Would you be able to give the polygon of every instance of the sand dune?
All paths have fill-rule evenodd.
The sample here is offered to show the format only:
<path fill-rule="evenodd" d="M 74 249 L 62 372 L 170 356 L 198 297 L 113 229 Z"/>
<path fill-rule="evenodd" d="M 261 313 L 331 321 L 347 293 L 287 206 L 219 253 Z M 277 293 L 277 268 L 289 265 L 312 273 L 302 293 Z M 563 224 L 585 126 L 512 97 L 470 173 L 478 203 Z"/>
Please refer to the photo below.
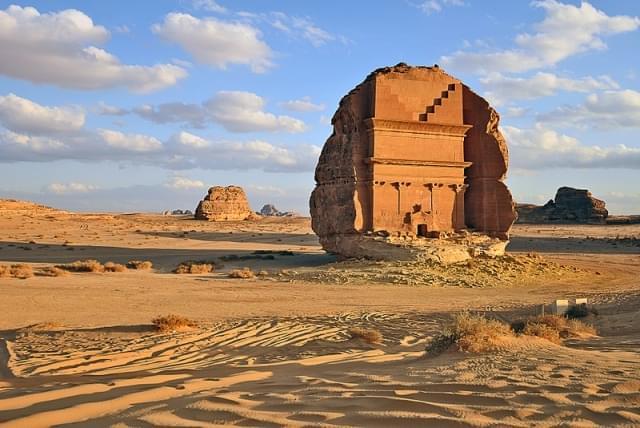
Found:
<path fill-rule="evenodd" d="M 0 264 L 26 263 L 35 268 L 87 258 L 124 263 L 132 259 L 153 261 L 154 270 L 117 273 L 73 273 L 62 277 L 0 278 L 0 426 L 32 427 L 56 425 L 121 427 L 288 426 L 640 426 L 640 250 L 636 241 L 639 226 L 516 226 L 512 244 L 513 258 L 506 262 L 483 262 L 463 268 L 437 269 L 405 265 L 340 262 L 321 252 L 305 218 L 270 219 L 253 222 L 205 223 L 182 217 L 109 214 L 73 214 L 20 202 L 0 203 Z M 541 339 L 509 351 L 477 355 L 448 352 L 435 357 L 425 354 L 425 346 L 461 310 L 479 311 L 508 322 L 538 312 L 540 305 L 559 297 L 587 297 L 600 313 L 589 320 L 597 326 L 598 336 L 556 345 Z M 157 334 L 150 323 L 154 315 L 176 313 L 198 321 L 197 329 Z M 177 275 L 169 272 L 180 262 L 190 259 L 215 261 L 216 273 L 199 275 Z M 378 330 L 384 338 L 378 345 L 351 338 L 349 330 L 356 327 Z M 228 279 L 228 271 L 244 266 L 269 272 L 266 276 L 246 280 Z"/>

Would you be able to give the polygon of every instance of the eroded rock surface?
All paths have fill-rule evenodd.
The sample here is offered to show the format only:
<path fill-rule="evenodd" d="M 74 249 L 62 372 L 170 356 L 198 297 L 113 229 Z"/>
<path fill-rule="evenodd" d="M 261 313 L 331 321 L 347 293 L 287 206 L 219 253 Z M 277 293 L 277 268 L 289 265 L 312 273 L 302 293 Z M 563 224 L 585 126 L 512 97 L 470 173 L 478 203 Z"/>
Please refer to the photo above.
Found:
<path fill-rule="evenodd" d="M 310 198 L 312 226 L 325 250 L 348 257 L 369 256 L 359 251 L 367 234 L 390 236 L 408 242 L 415 240 L 418 246 L 424 246 L 424 238 L 458 237 L 466 228 L 502 241 L 508 239 L 508 232 L 515 218 L 515 210 L 511 195 L 503 181 L 508 167 L 507 144 L 498 129 L 499 115 L 489 104 L 460 81 L 436 67 L 415 67 L 399 64 L 395 66 L 376 70 L 340 101 L 339 107 L 332 120 L 334 130 L 323 147 L 315 173 L 316 187 Z"/>
<path fill-rule="evenodd" d="M 226 187 L 218 186 L 214 186 L 209 189 L 207 194 L 203 200 L 199 202 L 195 212 L 195 219 L 214 221 L 235 221 L 251 219 L 256 217 L 255 213 L 251 210 L 244 190 L 238 186 L 230 186 Z"/>
<path fill-rule="evenodd" d="M 518 204 L 517 208 L 518 212 L 518 223 L 585 223 L 604 224 L 608 216 L 608 212 L 605 206 L 605 202 L 592 196 L 591 192 L 585 189 L 577 189 L 569 187 L 560 187 L 557 192 L 554 200 L 548 201 L 545 205 L 541 206 L 526 204 Z"/>

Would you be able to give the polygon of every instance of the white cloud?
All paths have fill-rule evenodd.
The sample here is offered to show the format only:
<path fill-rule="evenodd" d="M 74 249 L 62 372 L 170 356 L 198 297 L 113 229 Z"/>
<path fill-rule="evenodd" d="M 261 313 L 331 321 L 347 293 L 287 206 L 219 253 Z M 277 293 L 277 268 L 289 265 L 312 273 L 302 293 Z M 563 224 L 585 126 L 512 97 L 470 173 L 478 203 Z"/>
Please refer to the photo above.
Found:
<path fill-rule="evenodd" d="M 199 180 L 195 180 L 180 176 L 173 176 L 165 185 L 166 187 L 177 190 L 182 190 L 197 189 L 205 187 L 205 184 Z"/>
<path fill-rule="evenodd" d="M 55 152 L 59 152 L 68 148 L 68 146 L 59 140 L 48 136 L 39 136 L 27 135 L 5 130 L 4 132 L 0 132 L 0 148 L 3 147 L 9 151 L 14 152 L 27 152 L 39 154 L 45 154 Z M 7 156 L 7 160 L 10 160 L 9 156 Z"/>
<path fill-rule="evenodd" d="M 640 169 L 640 147 L 632 147 L 622 144 L 610 147 L 590 146 L 584 145 L 576 138 L 559 133 L 540 124 L 536 124 L 533 128 L 523 129 L 510 126 L 503 127 L 504 134 L 510 146 L 512 166 L 516 168 L 529 169 L 566 168 L 619 168 Z"/>
<path fill-rule="evenodd" d="M 240 16 L 249 22 L 265 22 L 272 27 L 293 39 L 301 40 L 305 40 L 315 47 L 320 47 L 328 43 L 337 41 L 346 44 L 350 41 L 344 36 L 333 34 L 315 24 L 310 18 L 288 15 L 282 12 L 271 12 L 258 14 L 249 12 L 239 12 L 237 16 Z"/>
<path fill-rule="evenodd" d="M 450 56 L 443 56 L 440 63 L 455 70 L 477 73 L 500 72 L 521 72 L 554 65 L 573 55 L 590 50 L 601 50 L 607 47 L 602 37 L 636 30 L 640 25 L 640 18 L 626 15 L 610 16 L 597 9 L 587 2 L 582 2 L 579 6 L 561 3 L 555 0 L 542 0 L 531 3 L 536 7 L 544 9 L 546 15 L 543 21 L 535 25 L 536 33 L 521 33 L 515 39 L 516 48 L 483 53 L 459 51 Z"/>
<path fill-rule="evenodd" d="M 421 11 L 427 14 L 441 12 L 444 7 L 449 6 L 461 6 L 465 3 L 461 0 L 426 0 L 416 5 Z"/>
<path fill-rule="evenodd" d="M 220 124 L 226 129 L 233 132 L 276 131 L 283 131 L 291 133 L 297 133 L 306 131 L 306 125 L 300 120 L 284 115 L 279 116 L 263 111 L 265 103 L 263 98 L 253 93 L 240 91 L 220 91 L 205 104 L 214 121 Z"/>
<path fill-rule="evenodd" d="M 132 110 L 140 116 L 155 123 L 163 124 L 167 123 L 184 122 L 195 128 L 203 128 L 207 120 L 207 112 L 201 105 L 178 102 L 174 102 L 157 105 L 159 106 L 143 105 Z"/>
<path fill-rule="evenodd" d="M 277 115 L 264 111 L 266 101 L 255 93 L 240 91 L 221 91 L 201 104 L 191 104 L 176 102 L 160 104 L 156 106 L 146 105 L 135 108 L 133 112 L 146 119 L 160 124 L 171 123 L 184 123 L 194 128 L 203 128 L 210 123 L 217 123 L 232 132 L 280 132 L 299 133 L 307 130 L 304 121 L 285 115 Z M 300 108 L 316 108 L 319 107 L 309 102 L 300 101 L 295 105 Z"/>
<path fill-rule="evenodd" d="M 98 189 L 98 187 L 90 184 L 79 183 L 75 182 L 69 183 L 52 183 L 46 187 L 46 191 L 59 195 L 86 193 L 94 191 Z"/>
<path fill-rule="evenodd" d="M 97 131 L 107 144 L 112 147 L 128 151 L 139 152 L 150 152 L 157 151 L 162 149 L 162 143 L 158 140 L 156 138 L 140 134 L 126 134 L 116 131 L 104 129 L 101 129 Z"/>
<path fill-rule="evenodd" d="M 589 95 L 583 103 L 577 106 L 568 106 L 560 107 L 548 113 L 539 115 L 538 119 L 543 122 L 557 124 L 563 126 L 572 126 L 580 128 L 612 129 L 617 128 L 640 128 L 640 92 L 629 90 L 607 91 L 602 93 Z"/>
<path fill-rule="evenodd" d="M 230 64 L 237 64 L 248 65 L 252 71 L 259 73 L 265 71 L 272 66 L 271 58 L 273 54 L 270 47 L 261 39 L 261 33 L 257 28 L 245 23 L 224 21 L 211 17 L 202 19 L 183 13 L 168 13 L 161 24 L 156 24 L 152 27 L 152 31 L 167 40 L 179 45 L 193 56 L 198 62 L 210 65 L 217 68 L 224 69 Z"/>
<path fill-rule="evenodd" d="M 201 149 L 209 146 L 210 145 L 209 141 L 208 141 L 203 138 L 193 134 L 183 131 L 182 131 L 175 135 L 171 138 L 170 142 L 182 147 L 194 149 Z"/>
<path fill-rule="evenodd" d="M 34 134 L 61 133 L 77 130 L 83 127 L 85 120 L 85 115 L 82 109 L 75 107 L 46 107 L 11 93 L 5 96 L 0 96 L 0 124 L 10 130 L 17 132 L 24 132 Z"/>
<path fill-rule="evenodd" d="M 216 13 L 226 13 L 226 8 L 222 6 L 213 0 L 193 0 L 193 6 L 194 8 Z"/>
<path fill-rule="evenodd" d="M 104 27 L 95 25 L 90 17 L 77 10 L 71 9 L 51 13 L 41 14 L 34 8 L 11 5 L 0 14 L 0 74 L 37 83 L 46 83 L 62 87 L 87 90 L 101 89 L 121 86 L 136 92 L 149 92 L 171 86 L 187 75 L 186 70 L 171 64 L 158 64 L 153 66 L 131 65 L 123 64 L 113 55 L 94 45 L 106 42 L 110 34 Z"/>
<path fill-rule="evenodd" d="M 297 100 L 291 100 L 281 103 L 281 106 L 286 109 L 291 111 L 302 112 L 312 112 L 323 111 L 325 108 L 324 104 L 316 104 L 311 101 L 310 97 L 307 96 Z"/>
<path fill-rule="evenodd" d="M 107 104 L 103 102 L 99 102 L 95 112 L 100 115 L 109 116 L 121 116 L 129 114 L 128 110 Z"/>
<path fill-rule="evenodd" d="M 578 79 L 572 79 L 558 76 L 552 73 L 539 72 L 532 76 L 527 78 L 508 77 L 498 73 L 491 73 L 487 76 L 479 79 L 486 89 L 485 94 L 487 98 L 491 99 L 495 105 L 503 104 L 512 100 L 525 100 L 551 96 L 560 91 L 575 92 L 587 92 L 597 90 L 617 89 L 619 87 L 617 83 L 608 76 L 602 76 L 595 78 L 590 76 Z"/>

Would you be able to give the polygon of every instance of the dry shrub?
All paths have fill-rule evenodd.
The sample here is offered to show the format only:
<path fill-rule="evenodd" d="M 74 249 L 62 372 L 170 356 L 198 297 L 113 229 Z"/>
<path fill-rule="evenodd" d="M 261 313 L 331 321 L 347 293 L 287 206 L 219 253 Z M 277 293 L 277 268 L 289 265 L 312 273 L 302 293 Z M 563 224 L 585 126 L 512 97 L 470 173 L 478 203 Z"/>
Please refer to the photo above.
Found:
<path fill-rule="evenodd" d="M 34 274 L 31 265 L 23 264 L 15 264 L 10 266 L 0 265 L 0 277 L 11 277 L 21 279 L 26 279 L 32 277 Z"/>
<path fill-rule="evenodd" d="M 40 276 L 51 277 L 58 277 L 68 275 L 67 271 L 54 266 L 48 266 L 40 269 L 36 272 L 36 275 Z"/>
<path fill-rule="evenodd" d="M 236 278 L 247 279 L 254 278 L 255 276 L 254 272 L 249 268 L 245 267 L 246 268 L 232 270 L 229 274 L 230 279 L 231 278 Z"/>
<path fill-rule="evenodd" d="M 164 316 L 159 316 L 153 319 L 152 323 L 157 330 L 161 332 L 167 332 L 193 328 L 197 327 L 197 323 L 187 318 L 178 315 L 171 314 Z"/>
<path fill-rule="evenodd" d="M 180 263 L 177 268 L 173 270 L 173 273 L 180 274 L 203 274 L 210 273 L 214 271 L 214 265 L 210 263 L 203 261 L 186 261 Z"/>
<path fill-rule="evenodd" d="M 427 351 L 431 354 L 438 354 L 447 350 L 454 346 L 457 351 L 478 353 L 502 350 L 506 348 L 510 338 L 514 338 L 514 334 L 509 325 L 497 320 L 489 319 L 481 315 L 475 315 L 467 313 L 463 313 L 456 316 L 452 325 L 442 333 L 434 338 L 427 347 Z"/>
<path fill-rule="evenodd" d="M 137 270 L 149 270 L 151 269 L 153 265 L 151 261 L 145 261 L 134 260 L 127 262 L 126 267 L 130 269 Z"/>
<path fill-rule="evenodd" d="M 106 262 L 104 265 L 104 271 L 107 272 L 124 272 L 128 269 L 125 265 L 112 262 Z"/>
<path fill-rule="evenodd" d="M 368 343 L 373 344 L 378 344 L 382 342 L 383 338 L 382 334 L 377 330 L 373 329 L 361 328 L 355 327 L 357 328 L 352 328 L 348 331 L 352 339 L 361 339 Z"/>
<path fill-rule="evenodd" d="M 524 321 L 517 322 L 517 325 L 523 328 L 514 328 L 515 331 L 524 335 L 541 337 L 557 344 L 561 343 L 563 338 L 577 338 L 587 336 L 595 335 L 596 331 L 594 327 L 576 319 L 569 319 L 563 316 L 557 315 L 544 315 L 530 318 Z"/>
<path fill-rule="evenodd" d="M 523 330 L 521 334 L 528 336 L 533 336 L 545 339 L 553 343 L 557 344 L 561 344 L 560 332 L 552 326 L 543 323 L 533 322 L 526 322 Z"/>
<path fill-rule="evenodd" d="M 57 268 L 72 272 L 84 272 L 101 273 L 105 271 L 105 267 L 101 263 L 96 260 L 92 259 L 88 259 L 86 260 L 79 260 L 68 264 L 56 265 Z"/>
<path fill-rule="evenodd" d="M 569 307 L 564 316 L 570 319 L 584 318 L 590 315 L 599 316 L 597 309 L 590 307 L 583 303 L 578 305 L 573 305 Z"/>

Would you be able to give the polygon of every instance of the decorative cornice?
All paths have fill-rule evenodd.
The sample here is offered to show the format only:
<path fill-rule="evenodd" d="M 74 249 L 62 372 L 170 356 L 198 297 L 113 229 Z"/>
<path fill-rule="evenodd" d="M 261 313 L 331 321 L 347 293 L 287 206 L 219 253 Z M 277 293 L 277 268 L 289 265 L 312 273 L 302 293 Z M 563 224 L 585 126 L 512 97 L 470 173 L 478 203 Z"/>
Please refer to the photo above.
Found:
<path fill-rule="evenodd" d="M 386 131 L 397 132 L 414 133 L 426 135 L 464 137 L 466 133 L 473 126 L 469 125 L 462 125 L 438 123 L 415 121 L 403 121 L 384 119 L 372 118 L 364 119 L 365 128 L 369 131 Z"/>
<path fill-rule="evenodd" d="M 415 160 L 401 159 L 379 158 L 369 157 L 364 160 L 366 164 L 381 164 L 394 165 L 417 166 L 427 166 L 450 167 L 461 167 L 466 168 L 472 165 L 472 162 L 447 161 L 427 160 Z"/>

